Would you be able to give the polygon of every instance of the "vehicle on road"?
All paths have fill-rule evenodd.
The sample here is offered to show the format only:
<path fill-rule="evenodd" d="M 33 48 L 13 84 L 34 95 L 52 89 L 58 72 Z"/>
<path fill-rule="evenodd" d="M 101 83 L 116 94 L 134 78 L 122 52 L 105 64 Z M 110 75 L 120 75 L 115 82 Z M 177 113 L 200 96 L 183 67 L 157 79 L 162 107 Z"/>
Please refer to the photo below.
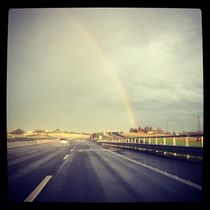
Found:
<path fill-rule="evenodd" d="M 68 143 L 67 139 L 63 138 L 61 138 L 60 141 L 61 144 L 67 144 Z"/>

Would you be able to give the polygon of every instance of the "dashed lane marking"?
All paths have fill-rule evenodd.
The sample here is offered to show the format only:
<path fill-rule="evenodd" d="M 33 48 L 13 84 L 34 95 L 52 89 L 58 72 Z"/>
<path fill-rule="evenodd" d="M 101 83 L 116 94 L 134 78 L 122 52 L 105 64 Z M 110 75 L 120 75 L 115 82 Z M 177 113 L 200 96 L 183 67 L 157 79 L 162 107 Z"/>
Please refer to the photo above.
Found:
<path fill-rule="evenodd" d="M 42 190 L 52 177 L 50 174 L 48 177 L 47 175 L 44 179 L 34 190 L 24 201 L 25 202 L 33 202 L 34 200 Z"/>
<path fill-rule="evenodd" d="M 68 158 L 69 154 L 68 154 L 62 159 L 65 160 Z"/>

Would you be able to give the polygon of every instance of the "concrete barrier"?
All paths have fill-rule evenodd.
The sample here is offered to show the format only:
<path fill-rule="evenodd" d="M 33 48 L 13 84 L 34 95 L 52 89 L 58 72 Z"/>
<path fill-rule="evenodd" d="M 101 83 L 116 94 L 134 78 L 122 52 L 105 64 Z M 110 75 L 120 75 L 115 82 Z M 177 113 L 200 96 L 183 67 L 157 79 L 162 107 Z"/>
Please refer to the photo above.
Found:
<path fill-rule="evenodd" d="M 13 148 L 20 147 L 29 146 L 37 144 L 36 141 L 22 141 L 20 142 L 17 141 L 13 142 L 7 142 L 7 148 Z"/>
<path fill-rule="evenodd" d="M 59 139 L 43 139 L 41 140 L 35 140 L 37 144 L 50 143 L 54 143 L 57 142 L 55 143 L 59 142 Z"/>
<path fill-rule="evenodd" d="M 52 143 L 56 143 L 59 142 L 59 139 L 34 139 L 35 140 L 25 141 L 7 141 L 7 148 L 11 148 L 22 147 L 35 145 L 40 144 Z"/>

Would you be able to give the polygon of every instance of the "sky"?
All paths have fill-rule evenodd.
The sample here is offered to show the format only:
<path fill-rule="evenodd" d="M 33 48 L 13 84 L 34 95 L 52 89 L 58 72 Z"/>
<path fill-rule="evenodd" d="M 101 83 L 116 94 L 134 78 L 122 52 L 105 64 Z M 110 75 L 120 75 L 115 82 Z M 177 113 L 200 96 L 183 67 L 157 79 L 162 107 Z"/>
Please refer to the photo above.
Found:
<path fill-rule="evenodd" d="M 203 129 L 203 69 L 201 11 L 197 9 L 125 8 L 52 8 L 40 9 L 11 9 L 9 13 L 8 34 L 7 85 L 7 131 L 19 128 L 24 130 L 45 129 L 53 130 L 57 128 L 70 131 L 86 132 L 113 131 L 129 131 L 130 127 L 149 126 L 166 130 L 172 131 L 197 130 L 199 126 Z"/>

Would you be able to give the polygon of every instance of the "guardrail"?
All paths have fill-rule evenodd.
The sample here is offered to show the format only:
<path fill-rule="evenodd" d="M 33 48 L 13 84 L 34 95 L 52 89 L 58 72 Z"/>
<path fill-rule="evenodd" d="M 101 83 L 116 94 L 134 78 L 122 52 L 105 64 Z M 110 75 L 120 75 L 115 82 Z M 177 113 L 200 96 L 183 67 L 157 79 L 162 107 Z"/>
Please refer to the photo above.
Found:
<path fill-rule="evenodd" d="M 140 137 L 136 138 L 116 139 L 107 139 L 97 140 L 98 143 L 101 144 L 109 146 L 135 150 L 139 150 L 143 152 L 147 152 L 159 155 L 171 156 L 179 158 L 190 159 L 202 160 L 203 154 L 203 136 L 200 136 L 199 141 L 197 141 L 197 136 L 195 141 L 195 137 L 176 137 L 172 136 L 163 137 L 157 136 L 155 137 Z M 181 145 L 179 145 L 180 143 L 181 141 Z M 190 145 L 195 144 L 192 146 Z"/>
<path fill-rule="evenodd" d="M 104 143 L 102 144 L 109 145 L 114 145 L 126 148 L 142 149 L 146 151 L 153 151 L 158 153 L 159 152 L 166 152 L 176 154 L 182 154 L 192 156 L 198 156 L 202 157 L 203 153 L 203 148 L 199 147 L 191 147 L 175 146 L 157 145 L 153 145 L 139 144 L 135 144 L 117 143 Z"/>
<path fill-rule="evenodd" d="M 148 136 L 146 137 L 137 137 L 133 138 L 115 139 L 105 139 L 97 140 L 97 142 L 106 143 L 124 143 L 143 144 L 164 145 L 175 146 L 183 146 L 190 147 L 188 146 L 197 147 L 203 147 L 203 136 L 192 136 L 194 137 L 184 136 Z"/>

